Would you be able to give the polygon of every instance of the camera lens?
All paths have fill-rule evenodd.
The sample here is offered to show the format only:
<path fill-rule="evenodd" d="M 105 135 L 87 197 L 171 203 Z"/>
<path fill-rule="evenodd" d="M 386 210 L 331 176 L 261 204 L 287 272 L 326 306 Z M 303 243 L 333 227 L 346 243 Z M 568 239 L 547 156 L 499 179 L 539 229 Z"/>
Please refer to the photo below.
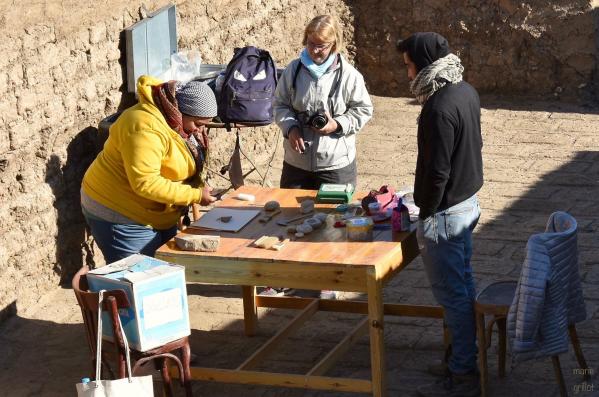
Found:
<path fill-rule="evenodd" d="M 310 125 L 315 128 L 317 129 L 321 129 L 326 126 L 326 125 L 328 121 L 326 115 L 318 113 L 314 115 L 313 115 L 310 120 Z"/>

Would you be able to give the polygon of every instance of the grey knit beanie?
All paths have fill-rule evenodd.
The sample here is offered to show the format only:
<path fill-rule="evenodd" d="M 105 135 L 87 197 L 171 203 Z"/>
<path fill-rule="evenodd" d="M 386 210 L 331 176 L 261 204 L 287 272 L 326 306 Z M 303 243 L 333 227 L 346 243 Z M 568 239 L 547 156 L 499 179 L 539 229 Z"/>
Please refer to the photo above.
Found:
<path fill-rule="evenodd" d="M 217 103 L 213 90 L 206 84 L 197 80 L 193 80 L 176 88 L 176 95 L 179 111 L 185 115 L 199 117 L 215 117 L 217 114 Z"/>

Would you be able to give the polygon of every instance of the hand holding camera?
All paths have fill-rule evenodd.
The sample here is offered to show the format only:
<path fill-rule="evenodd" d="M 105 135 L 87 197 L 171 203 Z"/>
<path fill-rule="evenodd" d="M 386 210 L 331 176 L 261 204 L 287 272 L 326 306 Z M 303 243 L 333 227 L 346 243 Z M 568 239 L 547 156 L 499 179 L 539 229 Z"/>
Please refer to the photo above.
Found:
<path fill-rule="evenodd" d="M 317 112 L 311 116 L 308 120 L 307 124 L 316 132 L 327 135 L 336 132 L 338 129 L 338 123 L 330 116 L 328 112 Z"/>

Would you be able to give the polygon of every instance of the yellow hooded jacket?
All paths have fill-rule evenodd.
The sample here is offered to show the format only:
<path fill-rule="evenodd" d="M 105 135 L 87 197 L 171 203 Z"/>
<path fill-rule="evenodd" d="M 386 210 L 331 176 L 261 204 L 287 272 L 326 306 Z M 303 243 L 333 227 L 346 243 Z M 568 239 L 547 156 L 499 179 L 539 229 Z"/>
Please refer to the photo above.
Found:
<path fill-rule="evenodd" d="M 160 230 L 168 229 L 176 224 L 180 216 L 180 209 L 176 206 L 185 206 L 201 200 L 201 188 L 195 187 L 183 182 L 195 174 L 195 162 L 186 144 L 176 131 L 170 128 L 159 109 L 155 105 L 152 97 L 151 86 L 160 84 L 160 81 L 149 76 L 141 76 L 138 80 L 137 87 L 139 98 L 138 104 L 124 111 L 110 128 L 109 135 L 103 149 L 88 169 L 83 179 L 82 188 L 88 196 L 105 206 L 143 225 L 147 225 Z"/>

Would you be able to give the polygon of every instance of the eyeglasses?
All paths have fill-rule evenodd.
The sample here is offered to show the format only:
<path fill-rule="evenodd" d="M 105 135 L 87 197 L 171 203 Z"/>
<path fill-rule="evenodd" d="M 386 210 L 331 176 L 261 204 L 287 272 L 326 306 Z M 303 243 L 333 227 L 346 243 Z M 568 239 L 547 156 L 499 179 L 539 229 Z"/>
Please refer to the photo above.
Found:
<path fill-rule="evenodd" d="M 305 44 L 309 47 L 310 47 L 315 50 L 320 51 L 324 51 L 330 48 L 334 43 L 330 42 L 331 43 L 326 43 L 318 45 L 317 45 L 312 42 L 309 41 Z"/>

